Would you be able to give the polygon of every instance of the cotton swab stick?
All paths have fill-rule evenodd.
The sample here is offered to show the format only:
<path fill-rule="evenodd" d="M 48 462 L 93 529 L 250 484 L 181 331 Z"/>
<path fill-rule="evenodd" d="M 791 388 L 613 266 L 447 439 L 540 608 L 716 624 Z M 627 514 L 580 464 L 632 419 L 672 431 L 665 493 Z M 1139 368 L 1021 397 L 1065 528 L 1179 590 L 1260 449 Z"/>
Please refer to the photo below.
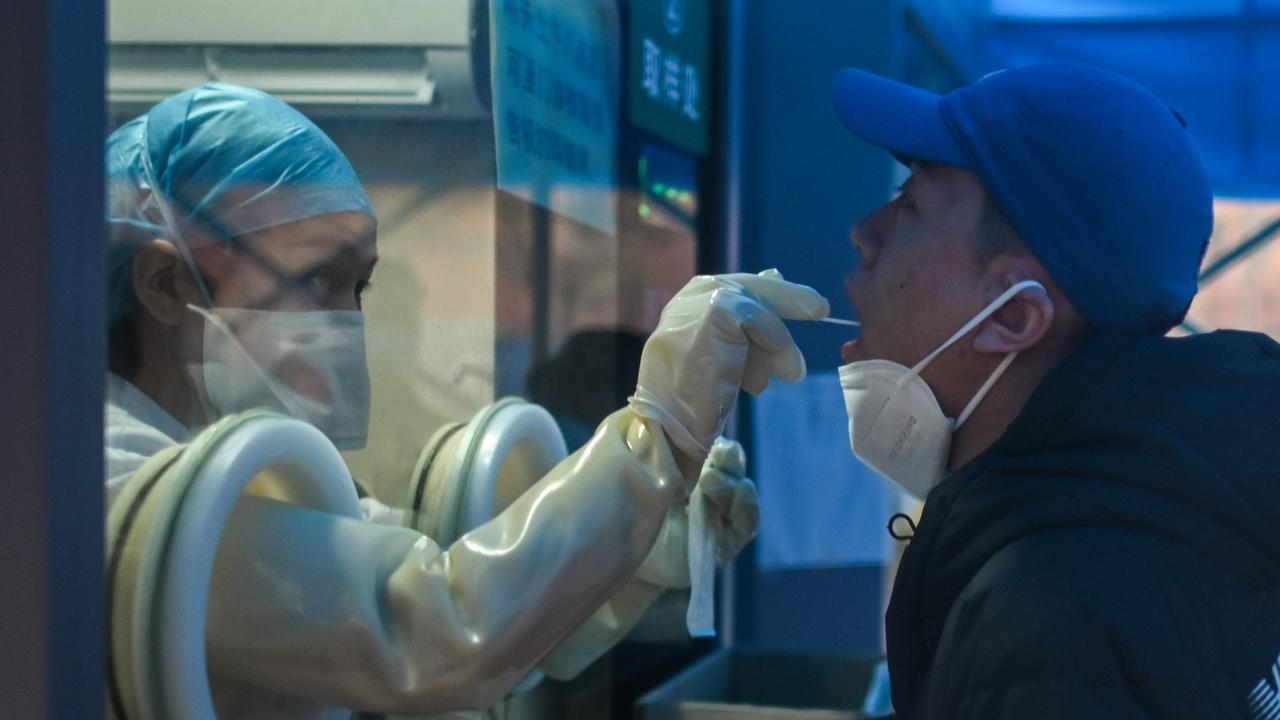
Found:
<path fill-rule="evenodd" d="M 822 318 L 820 322 L 853 327 L 860 327 L 861 323 L 860 322 L 844 319 L 828 317 L 829 318 Z"/>

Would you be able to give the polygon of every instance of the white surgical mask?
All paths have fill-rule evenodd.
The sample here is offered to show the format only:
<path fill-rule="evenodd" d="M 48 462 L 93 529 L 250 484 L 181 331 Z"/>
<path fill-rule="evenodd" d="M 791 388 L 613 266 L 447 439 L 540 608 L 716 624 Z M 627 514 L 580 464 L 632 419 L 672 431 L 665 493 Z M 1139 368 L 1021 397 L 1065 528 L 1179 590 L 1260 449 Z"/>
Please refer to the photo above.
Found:
<path fill-rule="evenodd" d="M 366 353 L 364 318 L 360 311 L 328 311 L 286 312 L 217 307 L 207 310 L 191 305 L 187 306 L 204 318 L 203 362 L 189 370 L 201 381 L 215 417 L 262 407 L 277 410 L 316 426 L 341 450 L 361 449 L 367 441 L 370 413 L 370 381 Z M 316 398 L 291 385 L 289 379 L 310 379 L 322 386 L 327 399 Z M 240 336 L 231 328 L 240 328 Z"/>
<path fill-rule="evenodd" d="M 946 417 L 935 396 L 920 374 L 938 355 L 966 335 L 1020 292 L 1033 287 L 1044 289 L 1037 281 L 1027 279 L 1010 287 L 933 352 L 911 368 L 883 359 L 852 362 L 838 369 L 848 415 L 851 447 L 856 456 L 921 500 L 944 478 L 953 434 L 968 418 L 1017 356 L 1016 351 L 1005 357 L 955 420 Z"/>

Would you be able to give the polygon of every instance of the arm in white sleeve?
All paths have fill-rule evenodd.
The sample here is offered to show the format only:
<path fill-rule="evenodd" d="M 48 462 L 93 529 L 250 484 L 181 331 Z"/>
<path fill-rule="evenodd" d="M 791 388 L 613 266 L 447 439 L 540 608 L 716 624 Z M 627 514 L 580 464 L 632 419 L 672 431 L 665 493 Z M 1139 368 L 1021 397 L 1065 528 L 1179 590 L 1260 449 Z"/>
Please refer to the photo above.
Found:
<path fill-rule="evenodd" d="M 630 632 L 653 603 L 667 590 L 690 588 L 695 573 L 711 571 L 711 576 L 702 578 L 702 582 L 714 584 L 714 568 L 695 568 L 690 558 L 691 525 L 689 514 L 694 507 L 672 507 L 653 547 L 634 575 L 577 629 L 540 662 L 539 669 L 551 678 L 566 679 L 576 675 Z M 738 443 L 721 438 L 715 441 L 711 455 L 704 464 L 694 494 L 705 498 L 701 508 L 707 516 L 707 528 L 715 547 L 715 559 L 722 564 L 730 562 L 755 536 L 759 525 L 758 503 L 754 483 L 745 476 L 745 457 Z"/>
<path fill-rule="evenodd" d="M 246 497 L 234 513 L 218 552 L 206 631 L 211 676 L 270 692 L 344 707 L 387 712 L 430 712 L 491 706 L 629 581 L 652 547 L 669 510 L 684 500 L 688 485 L 657 426 L 625 409 L 607 419 L 591 442 L 559 465 L 494 520 L 468 533 L 446 550 L 414 531 L 341 518 L 260 498 Z"/>

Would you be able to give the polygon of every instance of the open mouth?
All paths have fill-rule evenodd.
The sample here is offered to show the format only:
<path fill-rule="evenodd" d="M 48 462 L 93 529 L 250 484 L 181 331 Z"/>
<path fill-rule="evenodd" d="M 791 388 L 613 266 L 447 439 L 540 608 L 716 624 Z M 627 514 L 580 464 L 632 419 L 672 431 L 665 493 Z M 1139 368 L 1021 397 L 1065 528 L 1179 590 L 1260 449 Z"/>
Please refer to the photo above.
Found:
<path fill-rule="evenodd" d="M 844 343 L 841 349 L 841 356 L 845 363 L 850 363 L 857 360 L 856 352 L 858 341 L 854 339 Z"/>
<path fill-rule="evenodd" d="M 845 363 L 853 362 L 859 359 L 858 344 L 862 336 L 862 331 L 866 328 L 860 328 L 857 337 L 849 340 L 842 345 L 841 350 L 841 356 Z M 855 273 L 850 273 L 844 277 L 844 286 L 850 305 L 857 315 L 857 303 L 855 297 L 854 281 Z"/>

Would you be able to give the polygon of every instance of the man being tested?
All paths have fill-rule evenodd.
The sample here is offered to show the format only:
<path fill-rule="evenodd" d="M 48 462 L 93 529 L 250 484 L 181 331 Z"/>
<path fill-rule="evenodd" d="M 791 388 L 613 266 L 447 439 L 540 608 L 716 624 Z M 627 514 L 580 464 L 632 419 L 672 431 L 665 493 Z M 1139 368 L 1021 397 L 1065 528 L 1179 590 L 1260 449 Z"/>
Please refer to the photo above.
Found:
<path fill-rule="evenodd" d="M 1212 197 L 1207 177 L 1181 116 L 1135 82 L 1086 65 L 1055 64 L 1002 71 L 941 97 L 856 70 L 842 71 L 833 86 L 837 113 L 849 130 L 908 164 L 912 173 L 898 197 L 860 221 L 851 234 L 862 261 L 846 285 L 863 323 L 861 336 L 845 345 L 840 373 L 854 454 L 927 503 L 900 566 L 885 622 L 893 700 L 899 718 L 1279 718 L 1280 581 L 1280 346 L 1263 335 L 1229 331 L 1178 339 L 1164 336 L 1183 319 L 1197 289 L 1197 272 L 1212 229 Z"/>

